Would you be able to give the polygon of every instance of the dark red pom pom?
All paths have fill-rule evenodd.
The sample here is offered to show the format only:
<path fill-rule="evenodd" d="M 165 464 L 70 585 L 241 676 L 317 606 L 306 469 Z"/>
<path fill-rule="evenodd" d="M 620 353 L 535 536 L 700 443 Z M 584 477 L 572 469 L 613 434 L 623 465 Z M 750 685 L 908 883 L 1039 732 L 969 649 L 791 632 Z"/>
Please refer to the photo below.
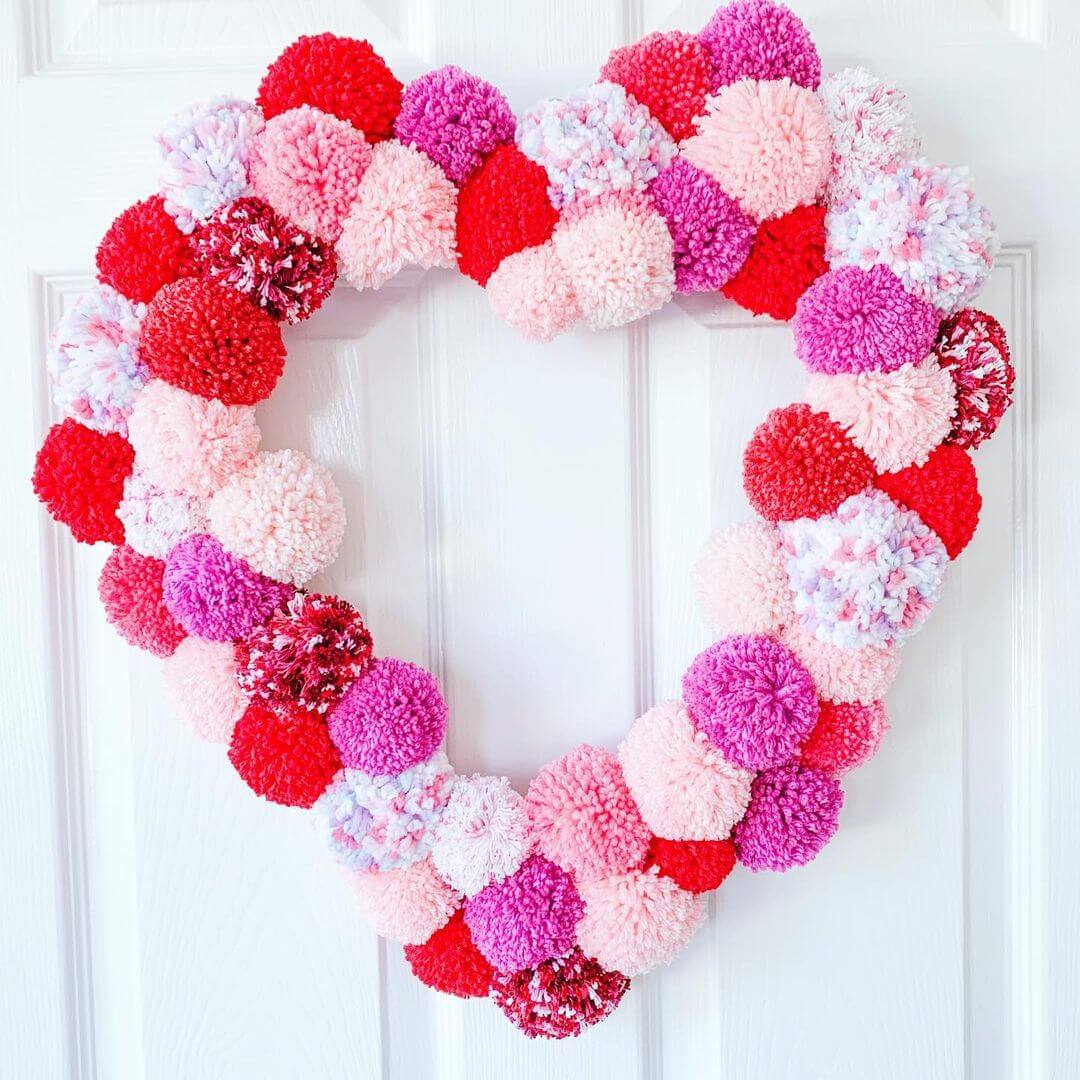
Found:
<path fill-rule="evenodd" d="M 954 445 L 941 445 L 932 452 L 925 464 L 882 475 L 877 479 L 877 486 L 901 505 L 913 511 L 939 536 L 951 558 L 956 558 L 970 541 L 977 527 L 982 503 L 975 467 L 966 451 Z"/>
<path fill-rule="evenodd" d="M 754 314 L 767 314 L 778 320 L 789 321 L 795 313 L 797 301 L 811 284 L 828 269 L 825 254 L 824 208 L 820 206 L 803 206 L 772 220 L 761 223 L 749 255 L 737 274 L 723 288 L 724 295 Z"/>
<path fill-rule="evenodd" d="M 516 146 L 508 144 L 499 147 L 488 156 L 459 192 L 457 216 L 458 269 L 483 286 L 504 258 L 526 248 L 542 244 L 552 235 L 558 216 L 547 195 L 548 179 L 544 169 L 524 156 Z"/>
<path fill-rule="evenodd" d="M 161 560 L 140 554 L 125 545 L 113 550 L 103 567 L 98 581 L 98 591 L 108 621 L 129 644 L 161 657 L 171 656 L 186 634 L 164 604 L 162 579 L 165 565 Z"/>
<path fill-rule="evenodd" d="M 329 737 L 324 720 L 302 710 L 285 710 L 274 712 L 257 704 L 251 704 L 234 726 L 228 754 L 230 761 L 241 777 L 255 793 L 275 803 L 308 808 L 321 796 L 341 766 L 341 761 Z"/>
<path fill-rule="evenodd" d="M 491 985 L 494 970 L 476 946 L 464 918 L 463 911 L 459 909 L 448 922 L 421 945 L 406 945 L 404 949 L 405 956 L 415 976 L 425 985 L 441 992 L 464 998 L 486 996 Z"/>
<path fill-rule="evenodd" d="M 813 412 L 807 404 L 799 403 L 772 411 L 754 433 L 744 452 L 743 465 L 743 486 L 752 505 L 767 521 L 785 521 L 803 517 L 815 518 L 833 512 L 844 499 L 862 490 L 873 482 L 875 472 L 870 458 L 852 442 L 841 427 L 824 414 Z"/>
<path fill-rule="evenodd" d="M 800 755 L 801 763 L 831 776 L 837 777 L 865 763 L 875 754 L 889 725 L 884 705 L 881 701 L 870 703 L 820 701 L 818 720 L 801 748 Z"/>
<path fill-rule="evenodd" d="M 271 317 L 235 292 L 205 280 L 185 279 L 164 287 L 149 306 L 142 328 L 140 354 L 152 375 L 193 394 L 231 404 L 253 405 L 269 396 L 284 368 L 285 350 L 280 329 Z"/>
<path fill-rule="evenodd" d="M 720 886 L 735 865 L 736 855 L 734 843 L 730 839 L 718 840 L 672 840 L 653 836 L 650 846 L 646 865 L 655 865 L 661 874 L 674 880 L 682 889 L 694 893 L 702 893 L 714 890 Z"/>
<path fill-rule="evenodd" d="M 67 526 L 76 540 L 84 543 L 107 542 L 120 545 L 124 539 L 124 527 L 115 513 L 123 497 L 124 483 L 133 468 L 134 450 L 125 438 L 116 433 L 98 433 L 69 418 L 50 428 L 37 455 L 32 481 L 34 491 L 55 520 Z"/>
<path fill-rule="evenodd" d="M 198 273 L 189 238 L 178 229 L 172 217 L 165 211 L 163 197 L 153 196 L 135 204 L 122 212 L 111 224 L 97 249 L 96 262 L 99 279 L 133 301 L 148 303 L 162 286 Z"/>
<path fill-rule="evenodd" d="M 358 128 L 372 144 L 392 136 L 394 121 L 400 109 L 403 86 L 368 41 L 322 33 L 315 36 L 303 36 L 288 46 L 269 67 L 259 86 L 257 101 L 267 119 L 304 104 L 334 115 Z"/>

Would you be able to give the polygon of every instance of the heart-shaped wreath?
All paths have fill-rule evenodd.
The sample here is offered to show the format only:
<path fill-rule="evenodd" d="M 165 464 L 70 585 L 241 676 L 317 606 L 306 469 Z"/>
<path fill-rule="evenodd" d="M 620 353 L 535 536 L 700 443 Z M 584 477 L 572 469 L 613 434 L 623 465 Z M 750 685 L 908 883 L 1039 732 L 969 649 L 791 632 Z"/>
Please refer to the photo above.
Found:
<path fill-rule="evenodd" d="M 98 283 L 62 319 L 48 358 L 56 402 L 68 417 L 49 431 L 34 468 L 34 490 L 79 541 L 116 544 L 99 578 L 107 617 L 128 642 L 162 657 L 174 706 L 203 737 L 227 743 L 230 762 L 259 796 L 309 809 L 376 930 L 405 944 L 411 968 L 426 985 L 459 996 L 489 996 L 527 1035 L 570 1036 L 612 1013 L 633 977 L 673 958 L 704 918 L 705 898 L 736 865 L 781 871 L 810 861 L 835 832 L 842 800 L 838 777 L 874 753 L 888 723 L 881 699 L 898 667 L 900 642 L 921 626 L 938 597 L 947 565 L 973 536 L 981 504 L 969 451 L 993 432 L 1011 400 L 1013 373 L 1002 329 L 991 317 L 966 307 L 990 274 L 997 239 L 964 171 L 923 161 L 903 93 L 858 68 L 826 77 L 803 23 L 771 0 L 734 0 L 699 33 L 657 32 L 611 54 L 596 85 L 515 116 L 493 85 L 450 65 L 402 86 L 368 43 L 325 34 L 298 39 L 268 68 L 254 104 L 222 97 L 179 114 L 161 133 L 161 190 L 118 216 L 97 250 Z M 656 311 L 677 293 L 718 291 L 753 312 L 793 321 L 796 354 L 809 370 L 806 401 L 770 413 L 744 454 L 744 489 L 761 517 L 713 537 L 694 574 L 706 620 L 722 636 L 688 666 L 681 698 L 637 718 L 617 752 L 584 745 L 541 769 L 523 798 L 504 777 L 456 775 L 442 750 L 448 711 L 432 675 L 408 661 L 377 656 L 361 615 L 343 599 L 302 589 L 336 554 L 344 532 L 344 503 L 328 473 L 296 451 L 261 452 L 253 406 L 271 393 L 286 360 L 280 324 L 310 317 L 342 274 L 356 289 L 377 288 L 406 265 L 456 267 L 485 287 L 496 312 L 530 337 L 546 340 L 583 320 L 592 328 L 617 327 Z"/>

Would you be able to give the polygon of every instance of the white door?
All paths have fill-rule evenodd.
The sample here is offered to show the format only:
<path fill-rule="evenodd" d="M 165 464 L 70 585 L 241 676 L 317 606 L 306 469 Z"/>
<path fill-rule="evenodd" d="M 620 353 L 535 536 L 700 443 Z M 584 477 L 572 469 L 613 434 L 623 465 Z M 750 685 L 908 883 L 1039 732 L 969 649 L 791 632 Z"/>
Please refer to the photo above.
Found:
<path fill-rule="evenodd" d="M 1001 434 L 978 455 L 986 518 L 927 630 L 912 644 L 888 704 L 894 726 L 879 757 L 849 780 L 840 833 L 815 865 L 784 876 L 737 874 L 715 895 L 708 924 L 671 968 L 639 980 L 614 1018 L 575 1042 L 527 1043 L 489 1004 L 436 998 L 410 977 L 399 950 L 368 932 L 302 815 L 253 800 L 217 747 L 197 743 L 165 710 L 157 662 L 131 651 L 105 626 L 94 591 L 103 551 L 73 547 L 34 504 L 27 476 L 50 416 L 42 347 L 63 306 L 90 281 L 95 243 L 117 211 L 154 189 L 156 128 L 182 105 L 224 90 L 251 97 L 262 67 L 296 34 L 326 29 L 372 40 L 403 79 L 453 61 L 501 85 L 516 108 L 590 82 L 611 48 L 653 29 L 697 29 L 710 16 L 710 0 L 304 0 L 4 0 L 0 12 L 0 166 L 3 422 L 0 427 L 3 606 L 0 761 L 0 1076 L 16 1078 L 342 1077 L 843 1078 L 1071 1077 L 1080 1074 L 1078 756 L 1076 450 L 1080 131 L 1080 9 L 1070 0 L 804 0 L 798 5 L 830 69 L 860 62 L 910 91 L 932 158 L 971 165 L 1005 243 L 983 305 L 1007 325 L 1019 372 L 1019 398 Z M 642 326 L 530 347 L 492 317 L 479 289 L 456 275 L 430 273 L 364 297 L 342 291 L 309 327 L 287 333 L 291 361 L 282 388 L 260 415 L 268 446 L 300 447 L 332 468 L 349 503 L 349 545 L 322 583 L 362 608 L 383 651 L 431 664 L 452 708 L 451 753 L 459 769 L 504 772 L 523 785 L 540 764 L 583 740 L 612 746 L 644 705 L 672 696 L 685 663 L 706 640 L 691 605 L 686 569 L 709 529 L 749 514 L 737 479 L 740 448 L 767 408 L 798 398 L 801 382 L 787 327 L 753 323 L 729 306 L 674 305 Z"/>

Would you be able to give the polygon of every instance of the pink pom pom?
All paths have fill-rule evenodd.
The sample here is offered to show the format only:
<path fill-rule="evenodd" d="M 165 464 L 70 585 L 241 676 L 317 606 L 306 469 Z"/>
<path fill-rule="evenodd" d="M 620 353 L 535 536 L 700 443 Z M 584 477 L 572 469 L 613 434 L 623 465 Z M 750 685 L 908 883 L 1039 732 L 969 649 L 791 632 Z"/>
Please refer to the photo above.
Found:
<path fill-rule="evenodd" d="M 799 618 L 782 629 L 780 639 L 808 670 L 816 685 L 820 698 L 841 702 L 859 702 L 868 704 L 883 697 L 894 678 L 899 667 L 901 654 L 897 648 L 870 645 L 856 649 L 848 649 L 818 640 L 812 631 Z"/>
<path fill-rule="evenodd" d="M 101 569 L 98 591 L 108 621 L 128 644 L 162 657 L 171 655 L 185 636 L 185 631 L 172 616 L 164 602 L 162 587 L 164 563 L 157 559 L 140 555 L 128 546 L 115 547 Z"/>
<path fill-rule="evenodd" d="M 247 702 L 237 682 L 233 643 L 219 643 L 188 637 L 180 643 L 163 665 L 165 686 L 173 713 L 191 727 L 201 739 L 228 745 L 234 726 L 246 710 Z"/>
<path fill-rule="evenodd" d="M 800 759 L 803 764 L 832 776 L 837 777 L 865 763 L 875 754 L 889 725 L 884 704 L 878 701 L 868 705 L 822 701 L 820 705 L 818 722 L 801 749 Z"/>
<path fill-rule="evenodd" d="M 447 923 L 461 904 L 461 897 L 438 876 L 430 859 L 424 859 L 401 869 L 379 872 L 360 871 L 349 873 L 348 878 L 362 916 L 380 936 L 409 945 L 420 945 Z"/>
<path fill-rule="evenodd" d="M 493 311 L 530 340 L 545 342 L 570 329 L 582 315 L 570 276 L 551 243 L 541 245 L 527 248 L 505 258 L 487 282 L 486 289 Z"/>

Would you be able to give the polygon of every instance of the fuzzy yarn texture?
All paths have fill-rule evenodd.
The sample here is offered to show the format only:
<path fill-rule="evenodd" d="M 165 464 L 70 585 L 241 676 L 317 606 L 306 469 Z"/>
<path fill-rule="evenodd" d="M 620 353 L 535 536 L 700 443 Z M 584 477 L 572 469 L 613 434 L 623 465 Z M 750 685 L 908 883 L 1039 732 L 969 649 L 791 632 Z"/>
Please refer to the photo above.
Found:
<path fill-rule="evenodd" d="M 103 566 L 98 580 L 98 592 L 107 620 L 127 643 L 159 657 L 170 656 L 185 636 L 185 632 L 168 610 L 164 601 L 162 580 L 164 565 L 160 560 L 141 555 L 124 544 L 113 549 Z"/>
<path fill-rule="evenodd" d="M 505 258 L 487 281 L 487 295 L 493 311 L 530 340 L 547 342 L 572 328 L 582 315 L 573 283 L 553 244 L 549 242 L 520 251 Z"/>
<path fill-rule="evenodd" d="M 823 413 L 813 411 L 807 404 L 799 403 L 771 411 L 754 432 L 743 454 L 743 484 L 747 497 L 757 512 L 768 521 L 783 521 L 832 513 L 844 499 L 868 486 L 875 479 L 873 464 L 867 454 L 856 446 L 839 425 Z"/>
<path fill-rule="evenodd" d="M 726 838 L 748 805 L 753 774 L 727 761 L 705 734 L 696 728 L 682 703 L 672 702 L 654 707 L 634 722 L 618 750 L 623 775 L 644 820 L 655 835 L 674 840 L 720 840 Z"/>
<path fill-rule="evenodd" d="M 659 874 L 674 881 L 679 888 L 689 893 L 700 894 L 715 890 L 721 885 L 735 865 L 736 855 L 734 843 L 730 839 L 718 840 L 672 840 L 656 836 L 651 839 L 646 867 L 655 867 Z"/>
<path fill-rule="evenodd" d="M 218 743 L 229 743 L 234 726 L 246 709 L 247 702 L 236 681 L 233 644 L 205 641 L 195 637 L 185 637 L 165 661 L 162 668 L 165 687 L 172 713 L 191 728 L 200 739 Z"/>
<path fill-rule="evenodd" d="M 238 472 L 209 500 L 208 515 L 212 530 L 226 549 L 246 560 L 257 571 L 269 577 L 299 586 L 334 561 L 344 534 L 345 518 L 344 502 L 329 472 L 294 449 L 258 453 L 244 469 Z"/>
<path fill-rule="evenodd" d="M 795 763 L 766 770 L 758 774 L 753 783 L 751 801 L 748 811 L 733 833 L 739 861 L 753 871 L 767 870 L 784 871 L 810 862 L 832 837 L 836 830 L 843 797 L 839 782 L 824 773 Z"/>
<path fill-rule="evenodd" d="M 415 977 L 428 987 L 459 998 L 486 997 L 491 989 L 494 970 L 476 947 L 460 908 L 444 926 L 436 930 L 424 943 L 404 946 L 404 955 Z"/>
<path fill-rule="evenodd" d="M 329 716 L 329 731 L 346 767 L 377 775 L 397 774 L 429 758 L 442 742 L 447 726 L 447 708 L 434 677 L 418 665 L 393 658 L 380 658 L 372 662 L 367 669 L 349 688 Z"/>
<path fill-rule="evenodd" d="M 821 640 L 798 618 L 780 631 L 779 639 L 797 657 L 813 678 L 821 698 L 841 702 L 871 703 L 883 697 L 894 679 L 899 668 L 901 657 L 900 649 L 890 646 L 867 646 L 857 649 L 846 649 Z"/>
<path fill-rule="evenodd" d="M 447 923 L 461 905 L 461 898 L 437 874 L 429 858 L 404 868 L 380 873 L 355 872 L 348 874 L 348 880 L 362 916 L 380 936 L 409 945 L 422 944 Z"/>
<path fill-rule="evenodd" d="M 884 704 L 879 701 L 867 705 L 824 701 L 820 705 L 818 722 L 799 752 L 802 764 L 831 776 L 838 777 L 862 765 L 876 753 L 889 726 Z"/>
<path fill-rule="evenodd" d="M 543 767 L 529 785 L 526 799 L 532 835 L 540 853 L 566 870 L 572 871 L 577 882 L 641 867 L 648 848 L 650 834 L 626 783 L 617 757 L 604 749 L 583 745 Z"/>
<path fill-rule="evenodd" d="M 207 531 L 204 501 L 187 493 L 163 489 L 151 481 L 137 468 L 125 481 L 123 498 L 116 513 L 124 527 L 125 542 L 140 554 L 165 559 L 174 546 L 192 534 Z"/>

